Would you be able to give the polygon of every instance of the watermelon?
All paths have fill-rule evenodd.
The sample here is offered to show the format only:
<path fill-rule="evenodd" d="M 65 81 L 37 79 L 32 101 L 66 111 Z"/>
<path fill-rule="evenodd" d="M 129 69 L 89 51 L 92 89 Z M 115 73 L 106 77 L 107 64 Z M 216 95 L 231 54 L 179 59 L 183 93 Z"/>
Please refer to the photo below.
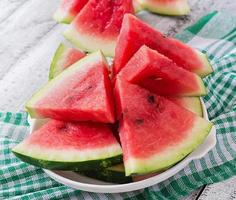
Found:
<path fill-rule="evenodd" d="M 57 21 L 61 23 L 65 23 L 67 24 L 71 23 L 71 22 L 80 11 L 85 5 L 88 1 L 89 0 L 62 0 L 58 8 L 53 16 L 53 18 Z"/>
<path fill-rule="evenodd" d="M 132 178 L 129 176 L 125 176 L 125 169 L 123 164 L 117 164 L 119 165 L 110 166 L 112 167 L 105 168 L 98 170 L 83 171 L 83 172 L 79 174 L 81 174 L 85 175 L 89 177 L 104 181 L 114 183 L 118 183 L 122 184 L 123 183 L 127 183 L 132 182 Z"/>
<path fill-rule="evenodd" d="M 156 172 L 163 170 L 173 165 L 181 160 L 201 144 L 209 133 L 212 127 L 212 123 L 177 105 L 173 103 L 164 97 L 158 96 L 139 86 L 129 83 L 124 80 L 117 78 L 115 88 L 116 103 L 118 112 L 118 116 L 120 119 L 120 128 L 119 132 L 123 153 L 123 159 L 127 176 Z"/>
<path fill-rule="evenodd" d="M 206 94 L 206 90 L 203 82 L 200 77 L 193 73 L 188 71 L 183 68 L 179 67 L 171 60 L 156 51 L 151 49 L 144 45 L 136 52 L 126 65 L 121 71 L 118 76 L 122 76 L 126 78 L 130 82 L 141 86 L 157 94 L 167 96 L 200 96 Z"/>
<path fill-rule="evenodd" d="M 167 15 L 184 15 L 188 14 L 190 10 L 187 0 L 138 0 L 140 1 L 143 8 L 148 10 L 152 12 Z"/>
<path fill-rule="evenodd" d="M 208 60 L 206 55 L 198 51 L 175 39 L 167 37 L 147 24 L 140 20 L 136 17 L 127 13 L 124 17 L 121 30 L 118 39 L 115 51 L 115 55 L 113 69 L 113 73 L 116 74 L 122 69 L 133 55 L 141 46 L 146 45 L 152 49 L 156 50 L 160 53 L 164 55 L 174 61 L 177 65 L 197 74 L 203 77 L 211 73 L 212 72 L 212 68 Z"/>
<path fill-rule="evenodd" d="M 53 79 L 55 77 L 65 69 L 73 64 L 80 59 L 85 56 L 85 54 L 79 50 L 67 46 L 61 43 L 57 49 L 55 53 L 50 67 L 49 78 L 49 79 Z"/>
<path fill-rule="evenodd" d="M 12 150 L 15 155 L 25 162 L 44 168 L 62 170 L 75 170 L 79 171 L 103 168 L 121 163 L 122 159 L 122 149 L 110 130 L 107 125 L 103 124 L 88 122 L 79 122 L 73 123 L 54 120 L 50 120 L 44 125 L 42 127 L 31 134 L 22 142 L 13 148 Z"/>
<path fill-rule="evenodd" d="M 199 97 L 178 97 L 180 98 L 176 97 L 170 97 L 166 98 L 168 99 L 174 103 L 192 112 L 201 117 L 203 117 L 203 113 L 201 101 Z"/>
<path fill-rule="evenodd" d="M 105 58 L 100 51 L 99 51 L 85 57 L 65 70 L 56 77 L 50 81 L 35 94 L 26 104 L 26 108 L 32 118 L 49 118 L 67 121 L 93 121 L 109 123 L 110 122 L 114 122 L 114 111 L 111 83 L 109 78 L 108 65 Z"/>
<path fill-rule="evenodd" d="M 133 0 L 133 5 L 135 13 L 139 12 L 139 11 L 143 10 L 143 9 L 140 2 L 139 1 L 141 0 Z"/>
<path fill-rule="evenodd" d="M 117 38 L 120 31 L 121 26 L 123 17 L 125 13 L 134 13 L 132 2 L 132 0 L 120 0 L 116 1 L 112 0 L 90 0 L 76 17 L 70 25 L 68 29 L 64 32 L 64 36 L 75 45 L 81 49 L 88 52 L 92 52 L 98 50 L 102 50 L 106 56 L 114 56 L 115 47 Z"/>

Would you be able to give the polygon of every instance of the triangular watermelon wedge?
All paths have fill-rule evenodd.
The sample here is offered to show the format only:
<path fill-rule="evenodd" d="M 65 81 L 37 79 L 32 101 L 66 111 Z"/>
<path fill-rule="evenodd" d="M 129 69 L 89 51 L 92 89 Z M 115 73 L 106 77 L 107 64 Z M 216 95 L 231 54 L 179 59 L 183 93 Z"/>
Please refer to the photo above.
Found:
<path fill-rule="evenodd" d="M 134 85 L 118 78 L 116 81 L 115 91 L 118 111 L 118 115 L 120 116 L 120 129 L 119 133 L 123 151 L 124 163 L 127 176 L 133 174 L 142 174 L 160 171 L 169 167 L 178 162 L 194 150 L 196 147 L 202 143 L 211 130 L 212 124 L 208 121 L 181 107 L 175 104 L 163 97 L 153 94 L 137 85 Z"/>
<path fill-rule="evenodd" d="M 83 58 L 67 69 L 50 81 L 42 88 L 27 102 L 26 107 L 27 110 L 33 118 L 49 118 L 67 121 L 87 121 L 110 122 L 114 122 L 114 116 L 113 99 L 111 95 L 112 94 L 107 62 L 103 55 L 98 51 Z"/>
<path fill-rule="evenodd" d="M 75 170 L 80 171 L 97 169 L 111 166 L 122 162 L 122 150 L 119 144 L 106 124 L 102 124 L 87 122 L 79 122 L 73 123 L 54 120 L 51 120 L 31 134 L 22 142 L 12 149 L 15 155 L 24 161 L 43 168 L 65 170 Z"/>
<path fill-rule="evenodd" d="M 161 54 L 156 51 L 151 49 L 144 45 L 133 55 L 126 65 L 121 71 L 118 76 L 125 77 L 128 81 L 132 83 L 137 84 L 159 95 L 170 96 L 201 96 L 206 94 L 206 90 L 203 82 L 199 76 L 194 73 L 188 71 L 183 68 L 177 66 L 173 61 Z"/>
<path fill-rule="evenodd" d="M 132 2 L 132 0 L 122 0 L 118 1 L 110 0 L 90 0 L 76 17 L 70 25 L 68 29 L 64 32 L 64 36 L 70 41 L 78 47 L 83 50 L 88 52 L 92 52 L 97 50 L 101 50 L 107 56 L 114 56 L 115 47 L 116 43 L 120 30 L 124 14 L 127 13 L 134 13 Z"/>
<path fill-rule="evenodd" d="M 55 20 L 61 23 L 64 23 L 69 24 L 75 17 L 85 5 L 88 1 L 89 0 L 62 0 L 58 8 L 54 14 L 53 17 Z"/>
<path fill-rule="evenodd" d="M 76 62 L 85 56 L 86 54 L 79 50 L 71 47 L 66 46 L 65 44 L 61 43 L 57 49 L 52 60 L 49 73 L 49 79 L 52 79 L 62 72 L 62 71 Z"/>
<path fill-rule="evenodd" d="M 122 69 L 137 50 L 143 45 L 145 45 L 155 50 L 169 58 L 175 62 L 179 66 L 184 68 L 189 71 L 196 73 L 203 77 L 209 74 L 213 71 L 211 66 L 208 60 L 206 55 L 197 50 L 196 50 L 177 40 L 172 38 L 168 38 L 161 33 L 142 21 L 136 17 L 127 13 L 124 17 L 121 30 L 118 39 L 115 51 L 115 56 L 114 60 L 113 73 L 116 74 Z"/>
<path fill-rule="evenodd" d="M 152 12 L 167 15 L 184 15 L 188 14 L 190 10 L 187 0 L 170 0 L 172 1 L 166 0 L 139 0 L 143 8 L 148 10 Z"/>

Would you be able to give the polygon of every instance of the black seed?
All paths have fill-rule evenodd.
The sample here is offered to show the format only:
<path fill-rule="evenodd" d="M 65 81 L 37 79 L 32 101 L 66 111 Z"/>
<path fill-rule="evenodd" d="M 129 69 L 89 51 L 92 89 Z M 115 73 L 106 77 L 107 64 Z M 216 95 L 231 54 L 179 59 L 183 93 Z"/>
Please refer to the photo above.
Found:
<path fill-rule="evenodd" d="M 62 125 L 58 127 L 58 130 L 62 132 L 63 132 L 67 131 L 68 127 L 67 124 L 62 124 Z"/>
<path fill-rule="evenodd" d="M 155 96 L 151 95 L 148 95 L 148 102 L 152 104 L 155 103 Z"/>
<path fill-rule="evenodd" d="M 65 98 L 64 102 L 67 104 L 71 104 L 75 102 L 76 101 L 76 97 L 74 96 L 69 96 Z"/>
<path fill-rule="evenodd" d="M 144 120 L 142 119 L 136 119 L 135 122 L 137 125 L 143 124 L 144 122 Z"/>
<path fill-rule="evenodd" d="M 92 88 L 94 87 L 90 85 L 90 86 L 87 87 L 87 91 L 88 90 Z"/>
<path fill-rule="evenodd" d="M 163 34 L 162 36 L 163 38 L 167 38 L 168 37 Z"/>

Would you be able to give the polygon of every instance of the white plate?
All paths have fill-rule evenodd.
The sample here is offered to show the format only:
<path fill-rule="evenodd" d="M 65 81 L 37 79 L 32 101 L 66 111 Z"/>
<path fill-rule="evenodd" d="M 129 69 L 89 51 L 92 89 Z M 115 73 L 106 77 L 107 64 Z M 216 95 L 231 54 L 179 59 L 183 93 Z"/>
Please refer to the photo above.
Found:
<path fill-rule="evenodd" d="M 215 146 L 216 142 L 216 131 L 214 126 L 213 126 L 208 136 L 205 140 L 203 144 L 202 144 L 195 150 L 181 161 L 169 169 L 157 175 L 147 179 L 141 181 L 124 184 L 117 184 L 109 183 L 101 181 L 84 176 L 78 174 L 71 171 L 64 171 L 48 170 L 44 169 L 45 172 L 52 178 L 58 182 L 73 188 L 81 190 L 90 192 L 103 193 L 116 193 L 127 192 L 142 189 L 154 185 L 163 181 L 174 175 L 186 166 L 190 161 L 201 158 L 207 153 Z M 45 123 L 45 120 L 41 120 L 29 119 L 30 125 L 30 133 L 37 129 Z M 203 101 L 201 101 L 203 110 L 204 118 L 208 120 L 208 115 Z"/>

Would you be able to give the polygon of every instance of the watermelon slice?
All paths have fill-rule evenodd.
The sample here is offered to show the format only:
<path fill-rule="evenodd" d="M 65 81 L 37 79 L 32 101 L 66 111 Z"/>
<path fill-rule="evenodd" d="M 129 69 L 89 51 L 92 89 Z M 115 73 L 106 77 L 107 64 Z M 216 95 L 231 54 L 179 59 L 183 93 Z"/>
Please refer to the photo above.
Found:
<path fill-rule="evenodd" d="M 125 77 L 128 81 L 132 83 L 137 84 L 157 94 L 167 96 L 200 96 L 206 94 L 206 90 L 203 82 L 200 77 L 195 74 L 188 71 L 183 68 L 177 66 L 173 61 L 144 45 L 137 51 L 122 70 L 118 76 Z"/>
<path fill-rule="evenodd" d="M 96 52 L 87 56 L 74 64 L 49 82 L 34 95 L 26 104 L 26 108 L 32 118 L 49 118 L 67 121 L 85 121 L 114 122 L 114 116 L 113 99 L 111 95 L 112 94 L 107 62 L 101 52 Z"/>
<path fill-rule="evenodd" d="M 111 0 L 90 0 L 83 9 L 76 17 L 69 27 L 64 33 L 64 36 L 70 41 L 78 47 L 85 51 L 92 52 L 98 50 L 102 50 L 106 56 L 114 56 L 114 52 L 117 38 L 120 31 L 121 26 L 123 17 L 125 13 L 134 13 L 132 2 L 132 0 L 121 0 L 117 1 Z"/>
<path fill-rule="evenodd" d="M 76 48 L 71 48 L 61 43 L 57 49 L 52 61 L 50 68 L 49 77 L 49 79 L 53 79 L 55 77 L 65 69 L 79 60 L 83 57 L 85 56 L 85 54 L 79 50 L 75 49 Z"/>
<path fill-rule="evenodd" d="M 151 48 L 168 57 L 172 60 L 178 65 L 182 67 L 203 77 L 211 73 L 212 72 L 212 68 L 208 60 L 206 55 L 198 51 L 175 39 L 166 37 L 161 33 L 142 21 L 130 14 L 126 14 L 123 21 L 122 26 L 115 51 L 115 56 L 113 69 L 113 73 L 116 74 L 125 66 L 128 61 L 139 48 L 144 44 Z"/>
<path fill-rule="evenodd" d="M 143 8 L 148 10 L 152 12 L 167 15 L 184 15 L 188 14 L 190 10 L 187 0 L 138 0 L 140 1 Z"/>
<path fill-rule="evenodd" d="M 185 109 L 175 104 L 163 97 L 153 94 L 137 85 L 134 85 L 118 78 L 116 81 L 115 90 L 118 110 L 118 114 L 121 118 L 120 129 L 119 133 L 121 141 L 123 152 L 126 175 L 142 174 L 160 171 L 169 167 L 178 162 L 194 150 L 196 147 L 202 143 L 211 130 L 212 124 L 204 119 Z"/>
<path fill-rule="evenodd" d="M 192 112 L 201 117 L 203 117 L 203 113 L 201 101 L 199 97 L 178 97 L 180 98 L 176 97 L 170 97 L 166 98 L 168 99 L 174 103 Z"/>
<path fill-rule="evenodd" d="M 13 153 L 22 160 L 29 163 L 43 168 L 63 170 L 76 170 L 80 171 L 102 168 L 121 163 L 122 159 L 122 149 L 110 130 L 107 125 L 88 122 L 76 122 L 78 123 L 64 122 L 55 120 L 51 120 L 34 132 L 22 142 L 12 149 Z"/>
<path fill-rule="evenodd" d="M 132 178 L 130 176 L 126 176 L 125 173 L 125 169 L 123 164 L 119 164 L 106 168 L 102 168 L 104 169 L 94 171 L 90 170 L 91 171 L 86 171 L 82 172 L 82 174 L 87 176 L 90 177 L 100 180 L 113 183 L 118 183 L 122 184 L 123 183 L 127 183 L 132 182 Z"/>
<path fill-rule="evenodd" d="M 61 23 L 64 23 L 69 24 L 75 17 L 85 5 L 88 1 L 89 0 L 62 0 L 60 4 L 53 17 L 55 20 Z"/>
<path fill-rule="evenodd" d="M 143 9 L 140 2 L 138 1 L 140 0 L 133 0 L 133 5 L 135 13 L 139 12 L 139 11 L 143 10 Z"/>

